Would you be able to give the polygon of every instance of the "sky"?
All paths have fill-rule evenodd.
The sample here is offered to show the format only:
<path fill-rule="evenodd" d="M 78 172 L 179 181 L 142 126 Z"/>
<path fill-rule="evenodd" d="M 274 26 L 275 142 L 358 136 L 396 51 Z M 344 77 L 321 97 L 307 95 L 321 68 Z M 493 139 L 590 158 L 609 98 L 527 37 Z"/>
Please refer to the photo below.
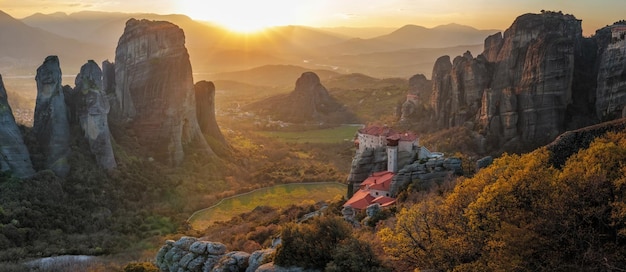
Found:
<path fill-rule="evenodd" d="M 574 15 L 583 21 L 583 30 L 586 35 L 593 34 L 595 30 L 619 20 L 626 19 L 626 1 L 622 0 L 480 0 L 116 0 L 0 0 L 0 9 L 16 18 L 22 18 L 38 12 L 46 14 L 57 12 L 71 13 L 86 10 L 121 12 L 145 12 L 163 14 L 185 14 L 195 19 L 209 21 L 237 31 L 251 31 L 270 26 L 283 25 L 301 25 L 331 27 L 336 26 L 361 27 L 399 27 L 409 24 L 413 24 L 428 27 L 452 23 L 467 25 L 480 29 L 506 29 L 517 16 L 526 13 L 538 13 L 542 10 L 560 11 Z"/>

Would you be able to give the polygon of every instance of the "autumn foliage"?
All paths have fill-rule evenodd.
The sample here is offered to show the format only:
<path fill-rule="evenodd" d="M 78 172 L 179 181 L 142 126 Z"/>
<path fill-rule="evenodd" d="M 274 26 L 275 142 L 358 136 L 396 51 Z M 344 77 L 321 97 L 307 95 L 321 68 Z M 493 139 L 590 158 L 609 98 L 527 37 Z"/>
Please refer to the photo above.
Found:
<path fill-rule="evenodd" d="M 433 193 L 414 205 L 403 208 L 397 215 L 394 223 L 378 232 L 386 252 L 400 270 L 431 269 L 450 271 L 612 271 L 623 270 L 626 266 L 626 139 L 626 132 L 609 134 L 595 141 L 587 148 L 570 157 L 561 169 L 554 168 L 548 163 L 551 155 L 545 148 L 523 155 L 504 155 L 489 167 L 480 171 L 472 178 L 458 180 L 455 188 L 444 194 Z"/>

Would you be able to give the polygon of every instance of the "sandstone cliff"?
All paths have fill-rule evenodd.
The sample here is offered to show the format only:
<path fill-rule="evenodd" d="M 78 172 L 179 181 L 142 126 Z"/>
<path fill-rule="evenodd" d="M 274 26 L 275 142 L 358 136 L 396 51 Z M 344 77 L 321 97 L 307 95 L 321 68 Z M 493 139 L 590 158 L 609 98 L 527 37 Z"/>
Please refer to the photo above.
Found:
<path fill-rule="evenodd" d="M 332 123 L 337 124 L 351 122 L 355 120 L 354 116 L 332 97 L 329 94 L 327 90 L 321 83 L 318 75 L 312 72 L 305 72 L 297 79 L 294 90 L 287 95 L 276 96 L 250 105 L 248 109 L 255 111 L 263 115 L 268 115 L 275 119 L 288 122 L 297 123 Z"/>
<path fill-rule="evenodd" d="M 582 35 L 581 21 L 570 15 L 550 11 L 539 14 L 526 14 L 518 17 L 504 33 L 497 33 L 486 38 L 483 52 L 474 58 L 469 51 L 451 61 L 447 55 L 439 58 L 433 68 L 430 120 L 440 129 L 461 126 L 475 129 L 494 149 L 513 145 L 534 147 L 549 142 L 566 129 L 574 129 L 597 122 L 601 119 L 611 119 L 621 116 L 626 100 L 626 63 L 622 60 L 626 52 L 626 26 L 614 25 L 598 31 L 597 35 L 586 39 Z"/>
<path fill-rule="evenodd" d="M 7 93 L 0 75 L 0 171 L 11 171 L 16 177 L 23 178 L 31 176 L 35 173 L 30 158 L 29 152 L 24 143 L 22 135 L 16 123 L 10 106 L 7 99 Z"/>
<path fill-rule="evenodd" d="M 75 80 L 75 87 L 73 91 L 75 112 L 71 116 L 77 116 L 79 125 L 85 133 L 85 137 L 89 143 L 91 153 L 94 155 L 99 166 L 107 170 L 115 168 L 117 165 L 114 156 L 111 143 L 111 136 L 108 124 L 108 115 L 110 108 L 109 102 L 103 92 L 102 71 L 98 65 L 93 60 L 89 60 L 81 69 Z"/>
<path fill-rule="evenodd" d="M 67 175 L 70 169 L 68 162 L 68 158 L 70 151 L 70 132 L 69 127 L 68 114 L 62 89 L 61 72 L 59 64 L 59 60 L 57 56 L 48 56 L 42 65 L 37 70 L 36 79 L 37 87 L 37 95 L 33 128 L 33 131 L 45 160 L 43 167 L 50 169 L 58 176 L 63 177 Z"/>
<path fill-rule="evenodd" d="M 135 131 L 139 141 L 155 158 L 173 165 L 179 165 L 184 157 L 183 146 L 189 146 L 208 155 L 215 155 L 204 139 L 197 121 L 192 71 L 188 53 L 185 47 L 185 37 L 182 29 L 168 22 L 130 19 L 127 23 L 123 34 L 119 40 L 115 60 L 115 96 L 116 104 L 112 109 L 112 116 L 116 122 L 122 122 Z"/>
<path fill-rule="evenodd" d="M 226 140 L 221 132 L 216 120 L 215 109 L 215 86 L 213 82 L 201 81 L 194 84 L 196 104 L 196 113 L 201 132 L 211 137 L 221 144 L 223 145 L 227 145 Z"/>

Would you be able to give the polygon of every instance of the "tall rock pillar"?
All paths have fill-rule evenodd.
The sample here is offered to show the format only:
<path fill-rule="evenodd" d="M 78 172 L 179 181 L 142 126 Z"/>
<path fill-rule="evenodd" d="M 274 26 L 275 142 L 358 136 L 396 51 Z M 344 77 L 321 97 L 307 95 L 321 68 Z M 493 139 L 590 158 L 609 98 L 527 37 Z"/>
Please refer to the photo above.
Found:
<path fill-rule="evenodd" d="M 122 122 L 135 131 L 140 144 L 146 147 L 153 156 L 172 165 L 180 165 L 185 155 L 183 147 L 188 145 L 191 149 L 203 152 L 207 155 L 215 155 L 205 140 L 197 122 L 192 70 L 187 50 L 185 46 L 185 37 L 182 29 L 170 22 L 129 19 L 126 24 L 124 32 L 118 43 L 115 60 L 115 94 L 117 103 L 111 116 L 115 116 L 117 122 Z"/>
<path fill-rule="evenodd" d="M 88 140 L 91 152 L 96 158 L 97 163 L 104 169 L 110 170 L 117 166 L 114 156 L 111 144 L 111 137 L 108 125 L 108 121 L 107 117 L 110 110 L 110 105 L 103 91 L 102 70 L 93 60 L 89 60 L 81 69 L 75 80 L 75 84 L 74 95 L 77 96 L 77 114 L 80 125 L 85 134 L 85 138 Z"/>
<path fill-rule="evenodd" d="M 202 133 L 208 135 L 217 141 L 224 145 L 228 145 L 225 139 L 221 132 L 216 120 L 215 109 L 215 86 L 213 82 L 208 82 L 203 80 L 194 84 L 195 91 L 196 107 L 197 119 Z"/>
<path fill-rule="evenodd" d="M 44 167 L 51 170 L 58 176 L 63 177 L 67 175 L 70 169 L 68 158 L 70 151 L 70 134 L 67 110 L 62 89 L 61 72 L 58 56 L 48 56 L 43 63 L 37 70 L 36 78 L 37 88 L 37 95 L 34 119 L 33 131 L 43 154 L 45 158 Z"/>

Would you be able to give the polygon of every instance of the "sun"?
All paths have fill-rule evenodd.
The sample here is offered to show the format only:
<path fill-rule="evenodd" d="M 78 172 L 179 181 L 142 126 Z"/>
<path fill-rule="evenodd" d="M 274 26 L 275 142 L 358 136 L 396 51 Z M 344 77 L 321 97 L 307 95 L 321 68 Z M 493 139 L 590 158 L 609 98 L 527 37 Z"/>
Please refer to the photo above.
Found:
<path fill-rule="evenodd" d="M 208 21 L 212 22 L 227 28 L 233 31 L 246 33 L 259 31 L 269 27 L 284 25 L 297 24 L 301 21 L 303 13 L 303 6 L 298 4 L 299 1 L 287 0 L 267 0 L 259 1 L 239 0 L 217 1 L 195 0 L 181 0 L 177 2 L 179 12 L 187 15 L 194 19 Z"/>

